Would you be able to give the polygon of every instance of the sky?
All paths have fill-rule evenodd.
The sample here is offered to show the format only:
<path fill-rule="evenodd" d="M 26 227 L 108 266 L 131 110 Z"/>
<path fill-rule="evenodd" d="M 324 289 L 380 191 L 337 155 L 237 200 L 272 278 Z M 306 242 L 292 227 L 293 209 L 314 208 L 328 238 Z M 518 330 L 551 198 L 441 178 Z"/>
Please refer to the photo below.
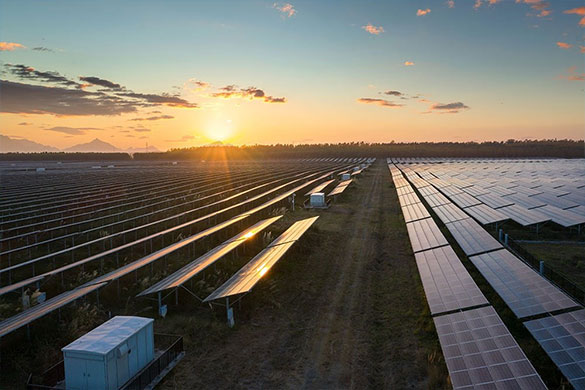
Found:
<path fill-rule="evenodd" d="M 63 148 L 98 138 L 121 148 L 154 146 L 162 150 L 202 145 L 217 141 L 236 145 L 282 143 L 468 141 L 557 138 L 583 139 L 585 135 L 585 1 L 566 0 L 552 1 L 535 0 L 369 1 L 208 1 L 140 0 L 114 1 L 0 0 L 0 134 Z"/>

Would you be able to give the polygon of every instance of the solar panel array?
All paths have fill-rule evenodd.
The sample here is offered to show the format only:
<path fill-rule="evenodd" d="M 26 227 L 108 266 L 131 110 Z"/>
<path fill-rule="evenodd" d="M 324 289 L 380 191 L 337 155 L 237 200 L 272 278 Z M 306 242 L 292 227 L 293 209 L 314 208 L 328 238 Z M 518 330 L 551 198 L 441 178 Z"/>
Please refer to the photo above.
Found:
<path fill-rule="evenodd" d="M 575 389 L 580 390 L 585 389 L 585 309 L 576 311 L 565 313 L 524 322 L 525 326 L 564 375 L 568 379 Z"/>
<path fill-rule="evenodd" d="M 487 305 L 488 301 L 480 290 L 451 247 L 445 246 L 416 253 L 415 257 L 427 299 L 431 314 L 435 315 L 464 308 L 483 305 Z"/>
<path fill-rule="evenodd" d="M 522 318 L 575 307 L 579 305 L 556 287 L 537 273 L 507 250 L 502 249 L 497 251 L 491 252 L 476 256 L 471 256 L 470 259 L 484 277 L 515 314 L 518 318 Z"/>
<path fill-rule="evenodd" d="M 500 388 L 505 389 L 546 389 L 545 385 L 494 309 L 490 306 L 441 316 L 433 318 L 454 389 Z"/>
<path fill-rule="evenodd" d="M 0 212 L 2 235 L 0 239 L 0 275 L 2 279 L 1 296 L 34 285 L 44 288 L 44 283 L 50 283 L 55 295 L 45 301 L 0 321 L 0 338 L 101 287 L 174 254 L 190 252 L 198 240 L 216 235 L 256 218 L 258 214 L 284 202 L 295 192 L 305 191 L 342 170 L 370 160 L 363 159 L 326 159 L 319 163 L 292 161 L 274 163 L 267 166 L 261 162 L 234 163 L 225 173 L 214 163 L 183 163 L 173 166 L 167 163 L 134 163 L 114 169 L 87 172 L 82 164 L 72 166 L 66 163 L 62 173 L 59 167 L 34 176 L 6 175 L 0 200 Z M 98 276 L 92 280 L 68 290 L 52 277 L 82 268 L 97 269 Z M 30 185 L 22 184 L 25 179 L 35 183 Z M 56 174 L 62 179 L 55 186 Z M 28 254 L 32 252 L 40 255 L 34 258 Z M 33 274 L 27 278 L 27 271 Z"/>
<path fill-rule="evenodd" d="M 434 187 L 421 187 L 420 193 L 447 228 L 475 266 L 519 319 L 545 316 L 524 323 L 543 348 L 576 389 L 585 389 L 585 310 L 571 298 L 507 250 L 474 221 L 484 224 L 497 223 L 510 219 L 523 226 L 528 226 L 551 222 L 567 228 L 585 224 L 585 166 L 582 161 L 546 161 L 534 170 L 532 162 L 525 164 L 516 160 L 505 162 L 463 160 L 447 163 L 443 160 L 423 161 L 399 159 L 394 161 L 408 174 L 409 181 L 418 174 L 418 181 L 426 181 Z M 496 344 L 499 360 L 506 349 L 514 363 L 506 362 L 494 377 L 489 367 L 477 370 L 486 359 L 480 359 L 477 351 L 483 352 L 487 345 L 493 346 L 487 332 L 482 329 L 482 346 L 475 344 L 463 317 L 473 316 L 473 312 L 484 312 L 480 317 L 490 311 L 494 321 L 502 323 L 491 306 L 476 308 L 463 308 L 459 313 L 441 314 L 447 306 L 440 300 L 441 295 L 453 297 L 436 286 L 435 277 L 445 291 L 445 285 L 440 272 L 426 265 L 425 261 L 431 251 L 446 250 L 449 245 L 436 249 L 416 252 L 415 255 L 431 311 L 435 315 L 434 319 L 454 388 L 544 388 L 544 385 L 511 336 L 500 340 L 509 340 L 500 346 Z M 459 329 L 444 331 L 438 327 L 450 325 L 452 316 Z M 474 359 L 463 358 L 462 349 L 473 350 Z M 532 173 L 526 173 L 517 165 L 531 169 Z M 475 317 L 470 319 L 476 326 L 481 319 Z M 448 272 L 449 266 L 444 263 L 442 267 Z M 451 284 L 458 285 L 453 276 Z M 508 342 L 517 345 L 505 347 Z M 458 337 L 460 330 L 465 336 Z"/>

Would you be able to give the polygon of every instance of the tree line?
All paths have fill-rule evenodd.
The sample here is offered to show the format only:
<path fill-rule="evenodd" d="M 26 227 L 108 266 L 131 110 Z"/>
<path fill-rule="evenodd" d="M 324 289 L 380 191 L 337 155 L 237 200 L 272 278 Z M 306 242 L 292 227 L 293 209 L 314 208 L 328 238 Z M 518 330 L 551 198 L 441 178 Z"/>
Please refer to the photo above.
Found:
<path fill-rule="evenodd" d="M 25 161 L 30 160 L 43 161 L 127 161 L 132 159 L 140 161 L 179 160 L 225 160 L 313 158 L 320 157 L 436 157 L 477 158 L 585 158 L 585 144 L 583 140 L 512 140 L 497 142 L 457 142 L 367 143 L 363 142 L 341 143 L 307 144 L 296 145 L 292 144 L 225 146 L 203 146 L 170 150 L 166 152 L 152 153 L 136 153 L 132 155 L 125 153 L 11 153 L 0 154 L 0 161 Z"/>

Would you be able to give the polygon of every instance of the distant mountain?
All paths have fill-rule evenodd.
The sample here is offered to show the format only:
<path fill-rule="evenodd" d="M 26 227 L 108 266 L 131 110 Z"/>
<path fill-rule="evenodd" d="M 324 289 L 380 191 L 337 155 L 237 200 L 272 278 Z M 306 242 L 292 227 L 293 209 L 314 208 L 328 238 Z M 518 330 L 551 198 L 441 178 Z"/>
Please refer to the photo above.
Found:
<path fill-rule="evenodd" d="M 97 138 L 89 142 L 76 145 L 65 149 L 62 151 L 69 152 L 94 152 L 101 153 L 122 152 L 122 150 L 117 148 L 112 145 Z"/>
<path fill-rule="evenodd" d="M 41 144 L 29 140 L 23 139 L 17 139 L 2 135 L 0 135 L 0 153 L 20 152 L 24 153 L 35 152 L 60 152 L 57 148 Z"/>

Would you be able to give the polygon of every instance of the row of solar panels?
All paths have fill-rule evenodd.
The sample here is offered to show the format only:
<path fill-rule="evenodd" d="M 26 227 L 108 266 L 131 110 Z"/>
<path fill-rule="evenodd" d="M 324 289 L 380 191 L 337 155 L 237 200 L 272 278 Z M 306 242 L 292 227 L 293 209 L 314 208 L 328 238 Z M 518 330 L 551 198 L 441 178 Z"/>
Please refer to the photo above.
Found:
<path fill-rule="evenodd" d="M 300 177 L 311 172 L 301 172 L 289 170 L 278 171 L 255 176 L 238 178 L 234 177 L 232 182 L 227 181 L 227 187 L 219 183 L 213 182 L 208 185 L 200 187 L 202 190 L 192 191 L 189 196 L 179 193 L 179 197 L 157 199 L 154 195 L 153 202 L 129 209 L 125 208 L 119 212 L 96 216 L 91 218 L 79 220 L 79 215 L 75 216 L 75 220 L 71 223 L 57 222 L 56 226 L 43 229 L 42 233 L 51 237 L 43 240 L 37 240 L 36 231 L 28 232 L 15 236 L 0 239 L 2 246 L 12 246 L 0 253 L 10 261 L 10 256 L 34 249 L 37 254 L 41 248 L 45 248 L 50 256 L 61 253 L 50 250 L 49 243 L 69 239 L 78 243 L 67 250 L 71 252 L 76 249 L 130 233 L 136 233 L 145 229 L 166 224 L 178 219 L 183 219 L 200 212 L 206 208 L 219 206 L 239 197 L 251 195 L 262 188 L 274 186 L 293 177 Z M 13 247 L 11 240 L 19 240 L 23 242 L 34 241 L 27 245 Z M 108 232 L 107 238 L 99 233 L 103 231 Z M 93 216 L 94 212 L 89 212 L 89 216 Z M 133 228 L 125 228 L 128 224 Z M 94 240 L 90 238 L 98 236 Z"/>
<path fill-rule="evenodd" d="M 306 182 L 307 176 L 293 180 L 281 186 L 272 189 L 253 198 L 229 207 L 230 209 L 247 204 L 256 199 L 263 199 L 276 191 L 293 184 L 296 186 L 255 207 L 227 220 L 188 237 L 171 245 L 129 263 L 111 272 L 101 276 L 70 291 L 65 292 L 5 320 L 0 323 L 0 337 L 10 333 L 55 310 L 116 280 L 138 269 L 155 262 L 201 239 L 233 225 L 288 198 L 292 194 L 306 187 L 331 175 L 333 171 L 319 174 L 311 174 Z M 67 265 L 41 275 L 0 288 L 0 295 L 13 291 L 38 282 L 71 268 L 94 261 L 104 256 L 113 254 L 118 248 L 112 249 Z M 265 256 L 274 259 L 274 250 L 270 250 Z M 287 246 L 275 245 L 280 249 Z M 225 209 L 213 213 L 223 213 Z M 293 243 L 289 239 L 287 243 Z"/>
<path fill-rule="evenodd" d="M 536 371 L 493 308 L 489 303 L 420 201 L 412 203 L 418 198 L 413 191 L 408 191 L 409 184 L 401 185 L 403 177 L 401 172 L 394 166 L 389 166 L 394 182 L 398 186 L 399 198 L 427 300 L 432 315 L 451 380 L 454 389 L 495 388 L 546 389 L 546 387 Z M 414 220 L 406 221 L 414 204 L 417 209 L 424 209 L 427 216 Z"/>
<path fill-rule="evenodd" d="M 525 322 L 525 326 L 529 329 L 535 338 L 575 388 L 585 388 L 585 311 L 574 301 L 564 293 L 525 264 L 506 249 L 489 249 L 491 245 L 479 245 L 476 250 L 488 249 L 486 253 L 473 255 L 473 245 L 469 241 L 475 241 L 474 235 L 481 234 L 477 228 L 481 229 L 487 236 L 476 243 L 484 242 L 488 235 L 478 224 L 473 230 L 469 225 L 464 229 L 454 229 L 453 224 L 471 220 L 463 211 L 453 204 L 446 203 L 432 208 L 446 226 L 480 272 L 515 314 L 519 319 L 541 315 L 547 315 L 543 318 Z M 421 274 L 423 285 L 429 284 L 429 278 L 440 278 L 446 270 L 451 270 L 454 266 L 442 264 L 434 270 L 427 266 Z M 471 280 L 468 284 L 469 292 L 463 301 L 469 304 L 473 299 L 482 300 L 473 294 L 475 284 Z M 549 324 L 560 333 L 555 333 L 548 330 L 538 332 L 533 330 L 542 322 Z M 573 320 L 571 329 L 564 328 L 556 323 L 569 317 Z M 573 309 L 581 309 L 569 313 L 553 315 L 551 313 Z M 455 263 L 461 264 L 453 252 Z M 416 254 L 418 264 L 420 256 L 420 252 Z M 452 283 L 458 284 L 452 280 L 441 284 Z M 432 192 L 427 189 L 426 193 L 432 196 Z M 400 192 L 406 194 L 404 187 Z M 449 207 L 448 211 L 439 209 Z"/>
<path fill-rule="evenodd" d="M 585 183 L 584 176 L 583 161 L 562 160 L 544 163 L 539 169 L 533 169 L 527 173 L 536 163 L 530 163 L 523 169 L 516 164 L 511 164 L 513 169 L 509 171 L 503 168 L 495 161 L 479 164 L 471 173 L 468 165 L 462 167 L 459 163 L 451 164 L 438 161 L 434 164 L 412 164 L 407 167 L 407 172 L 414 170 L 424 179 L 437 188 L 445 195 L 462 208 L 471 208 L 482 223 L 496 223 L 511 219 L 523 226 L 535 225 L 550 221 L 565 227 L 572 227 L 585 224 Z M 414 180 L 413 185 L 420 187 Z"/>

